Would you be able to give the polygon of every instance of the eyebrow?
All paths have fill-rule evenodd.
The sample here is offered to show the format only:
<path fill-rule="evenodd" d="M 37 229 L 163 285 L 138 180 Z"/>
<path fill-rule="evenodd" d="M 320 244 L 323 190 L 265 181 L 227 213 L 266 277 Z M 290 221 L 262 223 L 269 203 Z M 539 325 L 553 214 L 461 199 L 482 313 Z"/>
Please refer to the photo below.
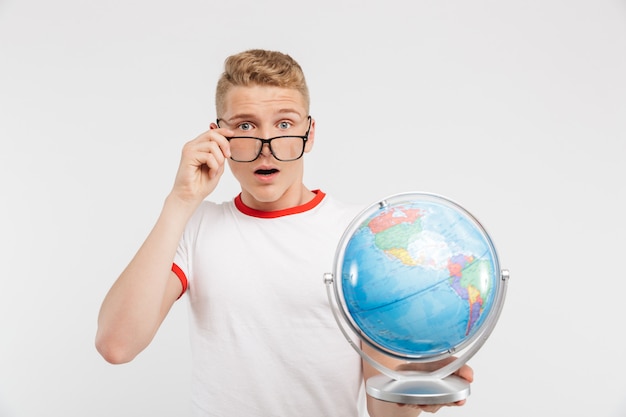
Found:
<path fill-rule="evenodd" d="M 257 115 L 250 113 L 242 113 L 240 114 L 236 114 L 228 119 L 221 119 L 229 124 L 233 124 L 234 121 L 247 120 L 257 120 Z M 302 117 L 300 113 L 294 109 L 288 108 L 277 110 L 277 114 L 288 114 L 297 115 L 298 117 Z M 305 118 L 307 117 L 303 117 L 303 119 Z"/>

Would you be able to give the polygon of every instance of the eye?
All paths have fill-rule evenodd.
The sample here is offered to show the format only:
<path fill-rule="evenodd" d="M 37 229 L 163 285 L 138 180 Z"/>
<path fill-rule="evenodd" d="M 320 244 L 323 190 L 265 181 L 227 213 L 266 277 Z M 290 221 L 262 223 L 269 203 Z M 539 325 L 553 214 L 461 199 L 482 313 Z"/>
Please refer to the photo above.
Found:
<path fill-rule="evenodd" d="M 290 122 L 286 121 L 280 121 L 278 125 L 279 129 L 284 130 L 288 129 L 293 126 L 292 125 Z"/>
<path fill-rule="evenodd" d="M 239 123 L 238 127 L 240 130 L 247 131 L 252 130 L 253 127 L 251 123 L 247 122 L 244 122 L 240 124 Z"/>

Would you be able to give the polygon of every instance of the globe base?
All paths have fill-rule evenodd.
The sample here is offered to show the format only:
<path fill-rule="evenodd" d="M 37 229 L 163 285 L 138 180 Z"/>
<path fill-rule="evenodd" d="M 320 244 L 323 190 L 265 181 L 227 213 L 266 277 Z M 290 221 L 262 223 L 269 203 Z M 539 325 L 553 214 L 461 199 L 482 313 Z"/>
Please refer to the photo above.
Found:
<path fill-rule="evenodd" d="M 395 380 L 385 375 L 382 374 L 369 378 L 366 383 L 366 392 L 372 397 L 383 401 L 404 404 L 418 404 L 422 405 L 443 404 L 453 403 L 467 398 L 470 393 L 470 384 L 464 379 L 455 375 L 450 375 L 442 379 L 419 379 Z"/>

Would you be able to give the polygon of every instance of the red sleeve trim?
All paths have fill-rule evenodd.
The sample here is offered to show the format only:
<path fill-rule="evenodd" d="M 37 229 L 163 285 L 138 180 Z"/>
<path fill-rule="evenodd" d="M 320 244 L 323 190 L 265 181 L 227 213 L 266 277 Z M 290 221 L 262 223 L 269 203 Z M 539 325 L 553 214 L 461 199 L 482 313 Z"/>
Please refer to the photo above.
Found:
<path fill-rule="evenodd" d="M 185 274 L 179 266 L 174 263 L 173 263 L 171 269 L 181 282 L 182 286 L 182 290 L 181 293 L 177 299 L 180 299 L 182 296 L 186 291 L 188 287 L 188 282 L 187 278 Z"/>
<path fill-rule="evenodd" d="M 262 218 L 276 218 L 305 212 L 314 208 L 321 203 L 325 196 L 325 193 L 320 190 L 313 190 L 315 197 L 308 202 L 302 205 L 275 211 L 262 211 L 250 208 L 244 204 L 240 193 L 234 200 L 235 205 L 240 212 L 253 217 Z"/>

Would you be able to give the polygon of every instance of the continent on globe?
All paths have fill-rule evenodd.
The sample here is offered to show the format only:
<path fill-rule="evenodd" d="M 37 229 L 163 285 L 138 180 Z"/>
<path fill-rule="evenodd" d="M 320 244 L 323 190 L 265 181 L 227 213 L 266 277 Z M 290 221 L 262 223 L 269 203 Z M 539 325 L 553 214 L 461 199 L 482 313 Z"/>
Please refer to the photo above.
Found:
<path fill-rule="evenodd" d="M 390 210 L 374 218 L 368 223 L 368 227 L 375 236 L 375 245 L 381 250 L 398 259 L 407 265 L 418 265 L 417 261 L 413 259 L 408 251 L 408 246 L 415 236 L 422 231 L 421 224 L 418 219 L 423 215 L 423 211 L 419 209 L 398 209 Z"/>
<path fill-rule="evenodd" d="M 448 263 L 448 269 L 450 273 L 450 285 L 459 296 L 469 304 L 469 317 L 466 332 L 467 336 L 480 317 L 483 311 L 483 301 L 487 296 L 491 290 L 489 280 L 485 280 L 485 268 L 489 268 L 489 262 L 478 260 L 472 255 L 467 256 L 460 254 L 452 257 Z"/>
<path fill-rule="evenodd" d="M 374 235 L 374 242 L 376 247 L 393 258 L 397 259 L 407 266 L 429 266 L 437 269 L 446 266 L 449 272 L 449 285 L 468 306 L 465 335 L 469 335 L 471 331 L 483 313 L 483 304 L 491 289 L 483 268 L 489 268 L 489 262 L 478 259 L 473 255 L 453 254 L 443 238 L 432 233 L 423 230 L 421 218 L 428 214 L 426 210 L 406 207 L 395 207 L 373 218 L 366 225 Z M 410 251 L 410 245 L 415 249 Z"/>

